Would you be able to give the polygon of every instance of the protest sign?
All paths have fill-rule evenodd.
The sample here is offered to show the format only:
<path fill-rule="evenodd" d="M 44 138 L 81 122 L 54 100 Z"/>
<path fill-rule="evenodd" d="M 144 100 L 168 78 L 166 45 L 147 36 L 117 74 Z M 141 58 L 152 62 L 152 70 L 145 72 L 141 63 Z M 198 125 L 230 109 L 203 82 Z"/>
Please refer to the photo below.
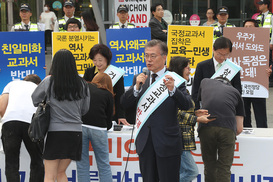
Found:
<path fill-rule="evenodd" d="M 188 58 L 191 62 L 191 77 L 189 83 L 188 81 L 188 86 L 192 85 L 193 76 L 195 73 L 196 67 L 199 62 L 209 59 L 212 57 L 213 34 L 213 27 L 197 27 L 177 25 L 169 25 L 168 28 L 168 52 L 167 65 L 169 65 L 169 62 L 171 58 L 175 56 L 179 56 Z"/>
<path fill-rule="evenodd" d="M 58 50 L 62 49 L 66 49 L 70 51 L 71 51 L 75 58 L 78 73 L 82 76 L 87 68 L 92 67 L 93 63 L 91 59 L 89 58 L 89 54 L 90 50 L 94 45 L 99 43 L 99 32 L 53 32 L 52 39 L 53 41 L 52 46 L 53 44 L 52 51 L 52 57 Z"/>
<path fill-rule="evenodd" d="M 150 18 L 150 2 L 149 0 L 131 1 L 125 1 L 115 0 L 115 22 L 119 22 L 119 20 L 116 14 L 117 14 L 117 10 L 119 6 L 120 5 L 124 5 L 128 8 L 129 12 L 128 11 L 129 16 L 127 20 L 129 22 L 135 24 L 136 27 L 148 27 L 148 25 Z"/>
<path fill-rule="evenodd" d="M 236 64 L 242 67 L 241 73 L 242 89 L 242 97 L 264 98 L 268 98 L 269 93 L 268 86 L 268 78 L 266 70 L 269 66 L 269 28 L 246 28 L 240 27 L 236 28 L 234 27 L 232 28 L 224 28 L 224 36 L 230 39 L 233 43 L 233 47 L 231 56 L 230 60 Z"/>
<path fill-rule="evenodd" d="M 144 49 L 145 45 L 151 38 L 151 32 L 149 27 L 148 28 L 144 28 L 122 29 L 110 29 L 106 30 L 107 40 L 107 46 L 111 49 L 113 56 L 111 62 L 111 64 L 124 70 L 125 71 L 124 80 L 124 86 L 127 87 L 131 86 L 133 78 L 133 76 L 142 72 L 143 67 L 146 67 L 144 56 Z"/>
<path fill-rule="evenodd" d="M 0 88 L 1 92 L 8 83 L 13 80 L 21 80 L 25 77 L 30 74 L 37 74 L 42 80 L 45 76 L 45 69 L 43 68 L 45 65 L 44 32 L 39 31 L 33 32 L 21 31 L 23 32 L 0 32 L 0 37 L 1 41 L 0 45 L 1 49 L 0 54 L 1 59 L 0 60 Z"/>

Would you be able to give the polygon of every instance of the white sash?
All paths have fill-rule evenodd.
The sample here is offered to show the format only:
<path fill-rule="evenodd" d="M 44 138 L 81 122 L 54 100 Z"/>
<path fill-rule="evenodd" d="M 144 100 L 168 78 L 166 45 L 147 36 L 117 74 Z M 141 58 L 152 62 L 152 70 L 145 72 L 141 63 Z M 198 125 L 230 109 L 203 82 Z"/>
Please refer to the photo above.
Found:
<path fill-rule="evenodd" d="M 241 67 L 232 62 L 229 59 L 225 61 L 224 62 L 222 65 L 211 78 L 212 79 L 216 78 L 217 77 L 221 77 L 219 76 L 226 78 L 230 81 L 231 81 L 236 74 L 242 69 Z"/>
<path fill-rule="evenodd" d="M 124 70 L 112 65 L 109 65 L 107 69 L 103 72 L 109 75 L 111 77 L 112 81 L 112 85 L 114 88 L 114 86 L 118 81 L 125 73 L 125 71 Z"/>
<path fill-rule="evenodd" d="M 165 75 L 169 75 L 172 76 L 175 81 L 174 83 L 175 87 L 179 87 L 182 83 L 186 81 L 186 80 L 174 72 L 171 72 L 167 71 L 167 72 L 152 84 L 145 92 L 140 99 L 137 105 L 136 117 L 136 121 L 134 138 L 136 139 L 139 132 L 151 114 L 169 97 L 169 93 L 167 88 L 164 83 L 163 80 L 165 77 Z M 145 81 L 150 81 L 148 80 L 147 80 Z"/>

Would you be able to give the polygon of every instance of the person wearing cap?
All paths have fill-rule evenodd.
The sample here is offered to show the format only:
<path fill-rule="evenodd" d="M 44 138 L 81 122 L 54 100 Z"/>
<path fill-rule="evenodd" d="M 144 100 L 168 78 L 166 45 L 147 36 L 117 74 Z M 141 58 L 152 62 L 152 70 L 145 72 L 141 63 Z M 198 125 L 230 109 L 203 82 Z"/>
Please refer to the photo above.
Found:
<path fill-rule="evenodd" d="M 30 17 L 32 16 L 31 9 L 28 3 L 22 3 L 20 7 L 20 10 L 19 15 L 21 19 L 21 22 L 17 23 L 13 26 L 12 25 L 11 31 L 38 31 L 40 30 L 37 24 L 30 21 Z"/>
<path fill-rule="evenodd" d="M 118 9 L 117 10 L 117 15 L 119 19 L 119 22 L 117 22 L 113 25 L 112 25 L 108 28 L 113 29 L 128 28 L 135 28 L 135 25 L 131 23 L 128 22 L 127 19 L 129 15 L 128 12 L 129 11 L 127 7 L 124 5 L 119 5 Z"/>
<path fill-rule="evenodd" d="M 74 18 L 79 20 L 80 21 L 82 20 L 78 17 L 74 17 L 75 7 L 74 8 L 74 3 L 72 1 L 68 0 L 64 3 L 63 10 L 65 14 L 64 17 L 61 18 L 57 20 L 54 26 L 54 32 L 65 32 L 66 30 L 66 22 L 67 22 L 69 18 Z"/>
<path fill-rule="evenodd" d="M 67 32 L 74 32 L 72 31 L 76 32 L 79 32 L 81 29 L 81 23 L 78 19 L 72 18 L 70 18 L 66 23 L 66 28 Z"/>
<path fill-rule="evenodd" d="M 150 20 L 149 25 L 149 26 L 151 29 L 151 39 L 158 39 L 166 43 L 167 41 L 167 32 L 168 26 L 167 22 L 163 19 L 164 13 L 163 5 L 161 3 L 157 3 L 151 6 L 151 12 L 153 16 Z"/>
<path fill-rule="evenodd" d="M 257 18 L 258 21 L 259 19 L 259 27 L 268 28 L 270 28 L 270 42 L 269 65 L 272 65 L 272 53 L 273 45 L 272 32 L 273 18 L 272 14 L 269 10 L 270 4 L 270 0 L 260 0 L 260 1 L 256 3 L 259 5 L 259 9 L 260 13 Z M 271 75 L 269 79 L 269 86 L 272 87 L 273 85 L 273 76 Z"/>
<path fill-rule="evenodd" d="M 223 6 L 218 9 L 218 11 L 217 16 L 216 16 L 218 20 L 218 22 L 214 24 L 210 25 L 213 27 L 214 27 L 214 41 L 218 38 L 224 35 L 223 34 L 224 27 L 235 27 L 235 25 L 228 23 L 229 11 L 227 7 Z"/>

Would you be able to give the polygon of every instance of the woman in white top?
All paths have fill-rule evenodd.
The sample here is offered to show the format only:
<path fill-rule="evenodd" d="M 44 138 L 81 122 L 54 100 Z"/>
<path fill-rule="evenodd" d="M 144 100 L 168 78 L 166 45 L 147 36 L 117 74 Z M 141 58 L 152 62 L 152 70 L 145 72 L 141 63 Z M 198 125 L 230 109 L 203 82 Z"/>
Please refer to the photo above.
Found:
<path fill-rule="evenodd" d="M 211 26 L 209 25 L 213 24 L 217 22 L 215 19 L 215 14 L 213 9 L 212 8 L 208 8 L 206 13 L 207 21 L 202 25 L 205 26 Z"/>
<path fill-rule="evenodd" d="M 45 51 L 46 49 L 46 45 L 49 44 L 51 45 L 51 34 L 53 30 L 54 26 L 54 22 L 58 19 L 57 18 L 54 12 L 50 11 L 50 7 L 49 4 L 45 4 L 44 7 L 44 13 L 43 11 L 40 17 L 40 22 L 45 24 Z"/>

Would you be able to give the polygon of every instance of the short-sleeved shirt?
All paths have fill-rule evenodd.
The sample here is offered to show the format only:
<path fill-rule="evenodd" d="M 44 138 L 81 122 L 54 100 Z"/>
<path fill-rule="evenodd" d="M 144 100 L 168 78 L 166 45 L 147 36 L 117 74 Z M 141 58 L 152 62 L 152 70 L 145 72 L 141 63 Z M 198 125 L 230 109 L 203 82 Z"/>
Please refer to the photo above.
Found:
<path fill-rule="evenodd" d="M 200 123 L 198 128 L 198 132 L 202 127 L 215 126 L 228 128 L 232 130 L 236 133 L 237 127 L 236 118 L 235 116 L 245 116 L 243 101 L 241 96 L 238 90 L 231 85 L 221 82 L 222 81 L 206 78 L 202 80 L 202 81 L 200 86 L 198 100 L 201 100 L 202 109 L 207 109 L 211 116 L 217 116 L 217 119 L 213 121 L 206 124 Z"/>
<path fill-rule="evenodd" d="M 6 85 L 4 89 L 2 94 L 9 94 L 9 101 L 4 115 L 2 119 L 1 118 L 2 123 L 8 122 L 11 121 L 20 121 L 28 123 L 30 124 L 33 113 L 35 113 L 36 109 L 37 108 L 33 105 L 31 96 L 34 90 L 35 90 L 37 86 L 34 82 L 20 80 L 16 80 L 11 82 Z"/>

